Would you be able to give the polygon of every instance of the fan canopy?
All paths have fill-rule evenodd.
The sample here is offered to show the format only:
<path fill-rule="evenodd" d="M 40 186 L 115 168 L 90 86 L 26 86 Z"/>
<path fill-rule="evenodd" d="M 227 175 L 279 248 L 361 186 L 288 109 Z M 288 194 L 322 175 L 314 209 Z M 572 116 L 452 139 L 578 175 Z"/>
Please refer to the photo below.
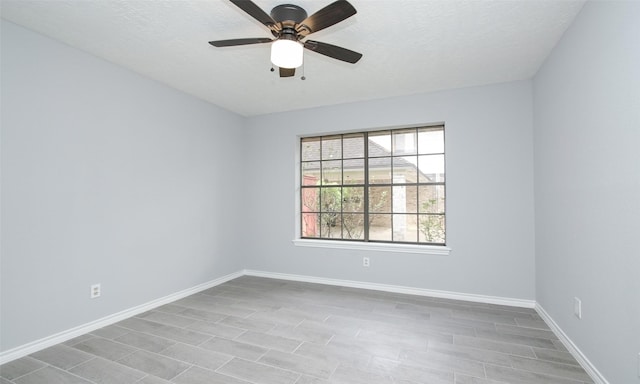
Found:
<path fill-rule="evenodd" d="M 287 22 L 287 21 L 291 22 L 295 24 L 299 24 L 307 18 L 307 12 L 302 8 L 296 5 L 290 4 L 283 4 L 277 6 L 272 9 L 270 14 L 273 20 L 279 23 Z"/>

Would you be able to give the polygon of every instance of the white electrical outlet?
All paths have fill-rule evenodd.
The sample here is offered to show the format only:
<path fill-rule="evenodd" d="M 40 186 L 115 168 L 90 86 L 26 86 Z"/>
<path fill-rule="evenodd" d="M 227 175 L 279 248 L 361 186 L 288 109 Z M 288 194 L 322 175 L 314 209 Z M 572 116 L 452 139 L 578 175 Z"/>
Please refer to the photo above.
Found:
<path fill-rule="evenodd" d="M 96 298 L 100 297 L 101 293 L 101 285 L 99 284 L 93 284 L 95 285 L 91 285 L 90 299 L 91 298 Z"/>
<path fill-rule="evenodd" d="M 363 267 L 369 267 L 370 265 L 370 261 L 369 257 L 363 257 Z"/>
<path fill-rule="evenodd" d="M 574 313 L 577 318 L 580 319 L 582 318 L 582 304 L 580 299 L 576 297 L 574 299 Z"/>

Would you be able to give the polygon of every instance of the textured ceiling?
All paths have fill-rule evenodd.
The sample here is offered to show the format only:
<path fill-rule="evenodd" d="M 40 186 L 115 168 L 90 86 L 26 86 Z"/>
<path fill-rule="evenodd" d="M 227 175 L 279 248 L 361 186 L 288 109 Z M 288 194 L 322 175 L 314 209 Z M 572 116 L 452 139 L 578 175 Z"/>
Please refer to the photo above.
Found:
<path fill-rule="evenodd" d="M 310 35 L 311 39 L 341 46 L 362 53 L 364 57 L 354 66 L 305 50 L 304 81 L 298 77 L 280 78 L 270 71 L 269 44 L 220 48 L 211 47 L 207 41 L 247 37 L 271 37 L 267 29 L 226 0 L 172 1 L 53 0 L 43 1 L 21 0 L 2 0 L 0 14 L 5 19 L 51 37 L 222 107 L 247 116 L 356 101 L 525 79 L 532 77 L 581 8 L 585 1 L 555 0 L 500 1 L 490 0 L 459 1 L 455 0 L 349 0 L 358 11 L 355 16 L 317 33 Z M 309 15 L 329 4 L 332 0 L 291 0 L 307 10 Z M 268 13 L 282 0 L 253 0 Z"/>

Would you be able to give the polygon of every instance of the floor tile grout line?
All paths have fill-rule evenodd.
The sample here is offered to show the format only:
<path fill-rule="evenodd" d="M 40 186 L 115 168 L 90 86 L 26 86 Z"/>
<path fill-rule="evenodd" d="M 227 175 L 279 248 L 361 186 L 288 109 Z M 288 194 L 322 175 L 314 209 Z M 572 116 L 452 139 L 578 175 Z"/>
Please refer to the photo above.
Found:
<path fill-rule="evenodd" d="M 11 379 L 9 380 L 13 382 L 14 380 L 19 379 L 30 374 L 43 369 L 49 366 L 52 367 L 54 367 L 53 366 L 45 362 L 35 358 L 33 358 L 40 362 L 44 363 L 45 365 L 34 370 L 26 373 L 24 374 Z"/>
<path fill-rule="evenodd" d="M 250 331 L 245 329 L 242 333 L 230 340 L 237 341 L 238 338 L 248 333 Z"/>
<path fill-rule="evenodd" d="M 162 352 L 164 352 L 170 348 L 178 344 L 188 345 L 180 342 L 176 342 L 176 343 L 169 345 L 162 349 L 158 351 L 157 352 L 157 353 L 162 355 Z"/>
<path fill-rule="evenodd" d="M 170 382 L 171 382 L 175 379 L 179 377 L 184 374 L 184 373 L 188 371 L 195 366 L 197 366 L 194 364 L 189 364 L 190 366 L 182 371 L 180 372 L 176 375 L 169 379 L 166 380 Z M 201 366 L 200 368 L 202 368 Z"/>
<path fill-rule="evenodd" d="M 266 353 L 265 352 L 258 360 L 254 361 L 234 356 L 235 359 L 243 360 L 251 363 L 263 365 L 272 368 L 279 370 L 293 373 L 299 376 L 296 379 L 293 384 L 299 380 L 303 375 L 302 373 L 295 371 L 275 366 L 259 361 Z M 219 373 L 216 369 L 216 372 L 224 375 L 236 378 L 240 380 L 247 381 L 247 379 L 245 378 L 234 376 L 226 373 L 220 372 Z M 225 365 L 228 364 L 227 362 L 217 369 L 222 369 L 221 368 Z"/>
<path fill-rule="evenodd" d="M 305 343 L 309 343 L 306 341 L 301 341 L 299 345 L 294 349 L 295 350 L 291 352 L 291 354 L 300 355 L 296 353 Z"/>
<path fill-rule="evenodd" d="M 533 371 L 525 369 L 513 367 L 511 367 L 512 370 L 522 372 L 545 376 L 548 377 L 560 379 L 571 381 L 573 381 L 577 384 L 584 382 L 582 379 L 579 379 L 566 376 L 561 376 L 557 375 L 547 372 L 543 372 Z M 490 365 L 496 366 L 495 364 L 487 364 Z"/>
<path fill-rule="evenodd" d="M 528 360 L 535 361 L 542 363 L 558 365 L 563 366 L 566 368 L 579 368 L 583 370 L 581 366 L 577 365 L 564 363 L 555 361 L 544 360 L 537 358 L 530 358 L 518 356 L 513 356 L 520 359 L 524 359 Z M 518 369 L 526 371 L 535 372 L 537 371 L 532 371 L 525 369 L 515 368 Z M 537 372 L 540 373 L 542 372 Z"/>
<path fill-rule="evenodd" d="M 72 372 L 66 371 L 68 373 L 72 375 L 82 379 L 82 380 L 86 380 L 86 381 L 91 383 L 94 384 L 101 384 L 97 382 L 88 378 L 83 377 Z"/>
<path fill-rule="evenodd" d="M 68 371 L 69 371 L 84 364 L 88 363 L 99 358 L 99 356 L 91 353 L 92 357 L 90 359 L 79 363 L 66 369 L 63 370 Z M 86 351 L 85 353 L 87 353 Z"/>
<path fill-rule="evenodd" d="M 134 354 L 140 352 L 151 354 L 161 358 L 165 358 L 173 361 L 185 363 L 189 365 L 193 365 L 193 363 L 188 362 L 174 358 L 169 356 L 163 355 L 158 352 L 155 352 L 142 349 L 136 349 L 138 350 L 131 352 L 133 353 L 128 354 L 117 360 L 109 360 L 118 363 L 122 365 L 133 369 L 137 369 L 121 363 L 121 361 L 128 357 L 129 357 Z M 146 373 L 148 372 L 141 371 L 141 372 Z"/>
<path fill-rule="evenodd" d="M 168 347 L 161 351 L 157 352 L 158 355 L 188 364 L 199 367 L 199 368 L 208 369 L 208 368 L 202 366 L 192 362 L 182 359 L 178 357 L 170 356 L 162 354 L 162 352 L 178 344 L 181 344 L 190 347 L 201 348 L 180 342 Z M 227 363 L 232 360 L 235 356 L 220 352 L 203 348 L 204 351 L 213 352 L 217 354 L 223 355 L 229 358 L 222 365 Z"/>
<path fill-rule="evenodd" d="M 154 376 L 150 374 L 142 371 L 141 372 L 145 373 L 145 376 L 144 376 L 136 381 L 135 383 L 139 383 L 143 380 L 151 376 Z"/>
<path fill-rule="evenodd" d="M 64 369 L 57 367 L 53 366 L 49 364 L 49 366 L 53 368 L 58 369 L 67 373 L 71 375 L 79 378 L 93 384 L 100 384 L 93 380 L 86 378 L 74 373 L 69 371 L 68 369 Z M 68 368 L 71 369 L 72 369 L 81 364 L 78 364 L 72 368 Z"/>
<path fill-rule="evenodd" d="M 195 319 L 188 317 L 178 315 L 178 314 L 159 311 L 155 309 L 148 311 L 144 313 L 150 312 L 161 313 L 161 314 L 173 316 L 183 318 L 189 320 L 195 320 Z M 180 326 L 175 324 L 168 323 L 157 320 L 154 321 L 160 324 L 171 326 L 182 329 L 187 329 L 187 327 L 192 324 L 188 324 L 184 326 Z M 155 320 L 149 320 L 145 317 L 141 317 L 142 313 L 138 315 L 134 316 L 136 318 L 149 321 L 153 321 Z"/>
<path fill-rule="evenodd" d="M 89 360 L 84 361 L 75 365 L 65 369 L 54 366 L 45 362 L 49 366 L 60 369 L 71 374 L 82 378 L 95 384 L 100 384 L 90 379 L 71 372 L 71 370 L 95 360 L 100 359 L 107 361 L 108 363 L 112 363 L 122 365 L 118 361 L 109 359 L 86 351 L 78 350 L 84 353 L 88 354 L 92 356 Z M 122 357 L 122 359 L 136 352 L 134 351 Z M 138 371 L 146 374 L 146 372 L 140 371 L 136 369 Z M 127 367 L 130 368 L 132 367 Z M 134 369 L 136 368 L 131 368 Z"/>
<path fill-rule="evenodd" d="M 132 330 L 127 334 L 135 333 L 133 332 L 138 333 L 147 336 L 158 338 L 169 342 L 173 342 L 174 344 L 179 343 L 184 343 L 182 342 L 174 339 L 170 339 L 165 337 L 149 333 L 145 331 Z M 146 350 L 146 349 L 129 344 L 120 342 L 123 344 L 141 350 Z M 121 335 L 123 336 L 117 337 L 119 338 L 126 335 Z M 169 346 L 164 349 L 171 347 Z M 115 339 L 112 341 L 116 341 Z"/>

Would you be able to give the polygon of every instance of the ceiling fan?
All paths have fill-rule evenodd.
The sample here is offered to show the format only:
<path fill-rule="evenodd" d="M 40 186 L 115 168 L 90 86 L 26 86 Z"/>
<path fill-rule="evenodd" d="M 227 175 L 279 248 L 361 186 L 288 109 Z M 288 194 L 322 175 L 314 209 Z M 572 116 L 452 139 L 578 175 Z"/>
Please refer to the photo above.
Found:
<path fill-rule="evenodd" d="M 349 63 L 355 63 L 361 58 L 362 54 L 337 46 L 313 40 L 305 40 L 309 34 L 314 33 L 338 23 L 352 16 L 358 11 L 346 0 L 339 0 L 332 3 L 309 16 L 303 8 L 290 4 L 278 5 L 271 10 L 270 15 L 265 12 L 250 0 L 229 0 L 235 5 L 268 28 L 275 39 L 269 38 L 248 38 L 210 41 L 209 44 L 218 47 L 222 47 L 266 43 L 273 43 L 271 49 L 271 62 L 279 68 L 280 77 L 289 77 L 294 76 L 296 68 L 302 65 L 303 47 L 329 57 Z"/>

